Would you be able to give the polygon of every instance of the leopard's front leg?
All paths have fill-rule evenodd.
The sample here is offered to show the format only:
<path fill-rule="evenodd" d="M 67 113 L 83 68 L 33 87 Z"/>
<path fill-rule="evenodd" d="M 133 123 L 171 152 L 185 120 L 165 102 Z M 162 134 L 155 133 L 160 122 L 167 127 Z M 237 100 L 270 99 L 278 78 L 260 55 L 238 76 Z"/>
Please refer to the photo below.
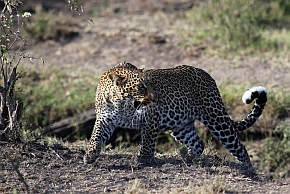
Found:
<path fill-rule="evenodd" d="M 93 163 L 100 154 L 102 147 L 111 136 L 114 130 L 114 127 L 110 126 L 105 122 L 96 119 L 95 126 L 94 124 L 94 129 L 92 133 L 88 149 L 83 159 L 84 163 L 87 164 Z"/>
<path fill-rule="evenodd" d="M 139 157 L 139 161 L 147 163 L 151 163 L 154 158 L 154 154 L 156 149 L 156 139 L 158 134 L 159 128 L 159 117 L 157 116 L 153 116 L 155 117 L 147 118 L 146 119 L 146 125 L 143 127 L 142 132 L 141 139 L 142 137 L 141 147 Z"/>

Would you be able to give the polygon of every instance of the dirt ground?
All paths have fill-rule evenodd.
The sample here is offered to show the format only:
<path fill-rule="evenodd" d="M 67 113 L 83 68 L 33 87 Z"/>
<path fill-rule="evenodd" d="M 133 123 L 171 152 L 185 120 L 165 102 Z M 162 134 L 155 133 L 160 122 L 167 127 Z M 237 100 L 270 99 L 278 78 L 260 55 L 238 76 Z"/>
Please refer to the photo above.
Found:
<path fill-rule="evenodd" d="M 177 153 L 173 152 L 169 154 L 157 154 L 155 161 L 149 165 L 143 165 L 136 162 L 136 156 L 138 151 L 138 147 L 129 149 L 104 151 L 94 164 L 90 165 L 84 165 L 82 159 L 84 152 L 83 148 L 74 146 L 69 148 L 60 144 L 49 145 L 43 144 L 34 144 L 26 145 L 22 144 L 12 145 L 1 142 L 1 147 L 4 158 L 0 157 L 0 193 L 10 193 L 15 189 L 20 193 L 26 192 L 24 182 L 28 185 L 30 193 L 166 193 L 276 193 L 289 193 L 290 190 L 289 179 L 278 182 L 273 182 L 268 179 L 266 175 L 252 172 L 248 169 L 233 161 L 227 161 L 222 163 L 220 159 L 212 155 L 204 155 L 202 159 L 195 162 L 187 162 Z M 23 182 L 14 168 L 18 169 L 24 180 Z"/>
<path fill-rule="evenodd" d="M 216 56 L 209 57 L 202 54 L 208 45 L 197 45 L 185 48 L 178 45 L 185 40 L 183 36 L 174 33 L 179 26 L 187 25 L 183 19 L 184 17 L 183 11 L 191 8 L 200 1 L 178 0 L 138 0 L 94 1 L 84 1 L 85 12 L 77 30 L 78 36 L 71 39 L 57 42 L 53 40 L 36 43 L 29 47 L 27 52 L 32 56 L 41 56 L 45 61 L 45 65 L 58 66 L 65 68 L 80 68 L 90 73 L 100 73 L 122 61 L 128 61 L 140 68 L 163 68 L 186 64 L 198 67 L 207 70 L 216 80 L 218 85 L 225 81 L 240 82 L 253 84 L 258 84 L 269 87 L 278 87 L 289 86 L 290 72 L 289 57 L 276 58 L 259 56 L 243 58 L 222 59 Z M 234 161 L 227 161 L 223 162 L 211 155 L 205 155 L 202 159 L 192 163 L 185 162 L 179 153 L 157 154 L 155 162 L 149 165 L 141 165 L 135 162 L 138 148 L 119 150 L 105 150 L 93 165 L 84 165 L 82 160 L 87 142 L 83 141 L 74 144 L 52 143 L 11 144 L 6 142 L 0 142 L 0 193 L 12 193 L 15 188 L 20 193 L 26 192 L 25 183 L 30 193 L 191 193 L 290 193 L 290 179 L 272 182 L 266 175 L 259 172 L 254 173 Z M 31 9 L 38 3 L 43 4 L 43 8 L 52 8 L 70 14 L 69 8 L 62 3 L 52 3 L 46 6 L 45 1 L 28 1 Z M 85 16 L 95 12 L 93 17 L 94 23 L 89 23 Z M 109 6 L 100 6 L 109 1 Z"/>

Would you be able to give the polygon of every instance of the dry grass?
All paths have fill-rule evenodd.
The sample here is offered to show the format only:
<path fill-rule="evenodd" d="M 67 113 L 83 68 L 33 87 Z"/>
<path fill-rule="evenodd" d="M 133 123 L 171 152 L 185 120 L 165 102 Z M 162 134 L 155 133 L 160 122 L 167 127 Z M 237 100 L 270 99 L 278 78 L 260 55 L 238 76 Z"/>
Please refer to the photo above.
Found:
<path fill-rule="evenodd" d="M 252 193 L 277 192 L 284 193 L 290 188 L 289 184 L 281 188 L 280 183 L 271 182 L 262 174 L 253 172 L 234 160 L 230 160 L 223 162 L 216 159 L 217 155 L 205 155 L 201 158 L 199 163 L 184 160 L 175 150 L 170 153 L 156 154 L 155 160 L 150 164 L 141 164 L 135 161 L 135 157 L 138 152 L 136 147 L 129 149 L 105 149 L 95 163 L 91 165 L 84 165 L 82 161 L 86 142 L 80 142 L 74 145 L 65 143 L 53 142 L 36 143 L 32 143 L 24 145 L 17 144 L 13 145 L 9 144 L 1 143 L 0 149 L 1 153 L 11 153 L 10 157 L 12 161 L 18 163 L 18 168 L 28 186 L 29 190 L 34 193 L 65 193 L 70 192 L 101 193 L 207 193 Z M 17 176 L 7 158 L 0 157 L 1 180 L 0 185 L 0 192 L 6 193 L 10 193 L 14 190 L 18 192 L 25 192 L 25 188 Z M 68 144 L 70 148 L 66 147 Z"/>
<path fill-rule="evenodd" d="M 136 180 L 130 181 L 129 182 L 127 186 L 127 188 L 126 188 L 124 193 L 127 194 L 145 194 L 149 193 L 148 188 L 146 190 L 146 185 L 142 185 L 140 180 L 138 179 L 134 179 Z"/>

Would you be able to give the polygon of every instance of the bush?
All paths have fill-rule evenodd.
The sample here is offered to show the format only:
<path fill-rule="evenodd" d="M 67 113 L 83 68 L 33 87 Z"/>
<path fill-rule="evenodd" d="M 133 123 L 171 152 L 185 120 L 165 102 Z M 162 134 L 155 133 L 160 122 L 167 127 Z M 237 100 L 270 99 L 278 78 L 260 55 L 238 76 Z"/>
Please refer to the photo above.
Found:
<path fill-rule="evenodd" d="M 283 15 L 290 15 L 290 1 L 288 0 L 279 0 L 278 2 L 280 9 L 280 10 L 284 11 L 283 12 L 282 11 Z"/>
<path fill-rule="evenodd" d="M 262 163 L 268 167 L 268 171 L 273 174 L 275 178 L 279 178 L 288 177 L 290 176 L 290 122 L 285 121 L 283 122 L 282 122 L 280 126 L 275 129 L 275 132 L 279 134 L 279 135 L 280 136 L 276 137 L 267 138 L 264 143 L 264 147 L 262 151 Z"/>
<path fill-rule="evenodd" d="M 19 79 L 23 73 L 19 73 L 19 64 L 24 59 L 32 60 L 36 59 L 25 54 L 25 47 L 27 44 L 27 40 L 22 35 L 24 34 L 23 27 L 26 21 L 26 31 L 39 40 L 52 39 L 58 37 L 65 38 L 75 33 L 75 32 L 71 26 L 75 27 L 78 23 L 77 20 L 64 18 L 61 14 L 53 17 L 53 12 L 47 12 L 49 13 L 42 12 L 41 8 L 37 8 L 36 14 L 32 17 L 30 13 L 26 12 L 21 14 L 22 2 L 18 0 L 1 0 L 2 10 L 0 14 L 0 76 L 1 80 L 0 87 L 0 141 L 12 140 L 14 141 L 22 139 L 22 135 L 24 131 L 22 126 L 21 119 L 23 112 L 23 102 L 25 99 L 21 98 L 22 94 L 22 90 L 16 89 L 19 84 Z M 79 13 L 81 12 L 81 0 L 68 1 L 73 10 Z M 71 100 L 68 104 L 70 105 L 72 100 L 81 98 L 76 97 L 72 94 Z M 25 107 L 29 111 L 31 107 Z M 84 88 L 81 84 L 79 88 Z M 51 18 L 57 18 L 54 20 Z M 25 87 L 29 85 L 28 83 Z"/>
<path fill-rule="evenodd" d="M 28 12 L 22 15 L 18 13 L 18 9 L 21 4 L 21 2 L 17 0 L 7 0 L 3 2 L 4 6 L 0 14 L 0 49 L 1 47 L 0 60 L 1 70 L 0 77 L 1 78 L 0 91 L 0 140 L 11 140 L 13 141 L 20 140 L 21 136 L 21 124 L 20 119 L 22 114 L 23 106 L 23 102 L 15 97 L 15 85 L 20 76 L 18 72 L 18 66 L 21 60 L 25 58 L 32 58 L 25 55 L 23 51 L 24 47 L 26 46 L 26 42 L 25 38 L 21 37 L 20 32 L 24 18 L 31 15 Z"/>

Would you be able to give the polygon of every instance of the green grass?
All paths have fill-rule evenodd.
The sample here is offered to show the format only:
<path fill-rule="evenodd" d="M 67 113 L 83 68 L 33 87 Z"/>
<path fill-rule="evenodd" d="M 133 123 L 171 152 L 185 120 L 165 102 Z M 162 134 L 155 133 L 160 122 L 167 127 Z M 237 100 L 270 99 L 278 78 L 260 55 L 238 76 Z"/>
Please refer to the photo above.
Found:
<path fill-rule="evenodd" d="M 268 115 L 269 113 L 274 119 L 281 118 L 290 117 L 290 92 L 288 88 L 287 89 L 283 88 L 284 89 L 269 90 L 269 97 L 268 101 L 269 101 L 267 105 L 269 111 Z"/>
<path fill-rule="evenodd" d="M 98 83 L 99 75 L 92 75 L 83 72 L 79 69 L 70 67 L 64 67 L 50 66 L 42 65 L 44 66 L 33 67 L 18 80 L 17 87 L 21 88 L 25 91 L 16 93 L 24 101 L 25 107 L 25 120 L 37 126 L 39 125 L 43 126 L 47 125 L 51 122 L 61 119 L 94 107 L 95 93 L 95 89 Z"/>
<path fill-rule="evenodd" d="M 94 107 L 95 91 L 100 75 L 101 74 L 95 75 L 89 72 L 82 71 L 82 68 L 63 67 L 45 65 L 41 66 L 31 67 L 31 69 L 19 79 L 16 87 L 25 90 L 21 92 L 16 90 L 15 94 L 21 96 L 21 98 L 24 102 L 26 107 L 25 116 L 29 123 L 32 123 L 37 126 L 39 125 L 44 126 L 50 123 Z M 251 106 L 243 104 L 241 97 L 243 94 L 250 86 L 246 84 L 227 82 L 223 82 L 219 87 L 223 101 L 230 115 L 246 115 L 251 108 Z M 265 118 L 272 119 L 270 118 L 280 119 L 290 116 L 290 90 L 278 88 L 276 89 L 267 88 L 269 95 L 269 99 L 263 114 Z"/>
<path fill-rule="evenodd" d="M 81 20 L 80 18 L 70 16 L 62 13 L 63 12 L 48 11 L 44 11 L 41 7 L 37 6 L 35 10 L 36 12 L 26 21 L 25 26 L 23 33 L 24 35 L 28 35 L 31 39 L 43 41 L 51 39 L 54 40 L 63 40 L 70 37 L 77 35 L 78 31 L 79 24 Z"/>
<path fill-rule="evenodd" d="M 181 34 L 187 41 L 184 46 L 197 45 L 206 45 L 208 54 L 217 54 L 223 57 L 227 57 L 229 54 L 234 55 L 238 54 L 241 55 L 251 54 L 260 52 L 279 51 L 285 51 L 285 48 L 290 48 L 289 36 L 290 38 L 290 24 L 289 26 L 290 17 L 287 11 L 290 6 L 290 2 L 280 0 L 265 2 L 261 0 L 223 0 L 219 1 L 215 0 L 210 0 L 196 6 L 190 11 L 186 11 L 186 20 L 190 27 L 181 29 Z"/>
<path fill-rule="evenodd" d="M 290 47 L 290 34 L 289 30 L 283 29 L 267 29 L 262 32 L 262 37 L 270 43 L 272 43 L 276 50 L 281 51 L 289 51 Z"/>

